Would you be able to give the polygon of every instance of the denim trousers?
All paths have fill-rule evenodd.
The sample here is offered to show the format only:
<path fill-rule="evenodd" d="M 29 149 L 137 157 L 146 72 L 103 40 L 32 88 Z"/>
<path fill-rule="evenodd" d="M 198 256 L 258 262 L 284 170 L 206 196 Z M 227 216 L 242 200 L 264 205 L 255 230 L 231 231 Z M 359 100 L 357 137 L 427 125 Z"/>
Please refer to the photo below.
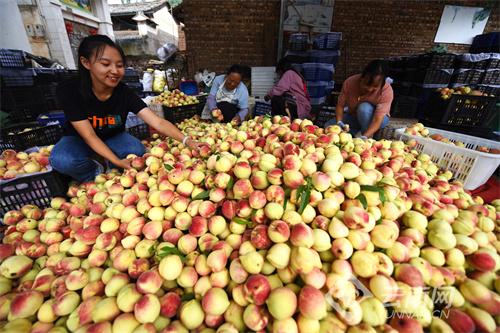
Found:
<path fill-rule="evenodd" d="M 365 133 L 372 121 L 375 109 L 375 106 L 367 102 L 363 102 L 358 105 L 357 111 L 355 115 L 351 114 L 344 110 L 343 122 L 349 125 L 350 133 L 354 135 L 358 132 Z M 379 129 L 386 127 L 389 122 L 389 118 L 386 114 Z M 326 123 L 325 127 L 336 124 L 336 120 L 334 119 Z"/>
<path fill-rule="evenodd" d="M 97 174 L 98 170 L 97 164 L 92 160 L 92 156 L 96 153 L 78 136 L 63 136 L 60 140 L 54 147 L 49 158 L 51 166 L 57 171 L 63 174 L 70 176 L 74 179 L 81 182 L 93 180 Z M 138 139 L 125 132 L 123 132 L 103 141 L 113 152 L 118 158 L 122 159 L 131 153 L 141 157 L 145 152 L 145 147 Z"/>

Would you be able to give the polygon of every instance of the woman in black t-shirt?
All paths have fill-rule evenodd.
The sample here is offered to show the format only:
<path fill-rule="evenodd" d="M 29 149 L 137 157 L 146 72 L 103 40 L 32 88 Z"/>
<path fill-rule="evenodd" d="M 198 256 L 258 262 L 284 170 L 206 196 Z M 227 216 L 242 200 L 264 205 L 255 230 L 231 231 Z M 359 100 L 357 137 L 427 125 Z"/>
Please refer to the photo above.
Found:
<path fill-rule="evenodd" d="M 64 135 L 54 147 L 50 157 L 50 163 L 54 169 L 79 181 L 89 181 L 103 171 L 101 165 L 90 157 L 96 153 L 115 166 L 124 169 L 130 168 L 130 161 L 125 157 L 131 153 L 140 156 L 144 154 L 145 148 L 139 140 L 125 132 L 125 124 L 128 113 L 132 112 L 160 133 L 182 142 L 194 150 L 199 144 L 183 134 L 175 125 L 155 115 L 137 95 L 124 84 L 119 81 L 124 77 L 125 67 L 125 57 L 123 51 L 109 37 L 102 35 L 93 35 L 83 39 L 78 50 L 79 68 L 79 79 L 61 84 L 58 88 L 57 94 L 64 110 L 67 122 Z"/>

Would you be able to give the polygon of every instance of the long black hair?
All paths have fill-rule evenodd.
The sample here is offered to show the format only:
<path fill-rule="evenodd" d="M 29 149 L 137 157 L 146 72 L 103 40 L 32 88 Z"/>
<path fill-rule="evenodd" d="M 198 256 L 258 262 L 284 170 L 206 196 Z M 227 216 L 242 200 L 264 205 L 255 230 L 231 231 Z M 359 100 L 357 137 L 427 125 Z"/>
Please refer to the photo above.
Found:
<path fill-rule="evenodd" d="M 387 67 L 385 61 L 378 59 L 375 60 L 373 60 L 369 63 L 367 65 L 363 70 L 361 74 L 362 79 L 363 78 L 367 78 L 368 79 L 367 83 L 370 85 L 372 84 L 376 77 L 381 76 L 382 78 L 381 84 L 381 88 L 383 88 L 386 82 L 387 76 Z"/>
<path fill-rule="evenodd" d="M 124 66 L 126 60 L 125 55 L 121 47 L 114 42 L 106 35 L 94 35 L 88 36 L 82 39 L 78 49 L 78 69 L 80 82 L 81 86 L 80 87 L 83 97 L 88 100 L 91 96 L 91 87 L 92 83 L 89 70 L 85 68 L 81 61 L 81 56 L 89 60 L 94 56 L 97 60 L 102 55 L 106 46 L 114 48 L 120 53 Z"/>

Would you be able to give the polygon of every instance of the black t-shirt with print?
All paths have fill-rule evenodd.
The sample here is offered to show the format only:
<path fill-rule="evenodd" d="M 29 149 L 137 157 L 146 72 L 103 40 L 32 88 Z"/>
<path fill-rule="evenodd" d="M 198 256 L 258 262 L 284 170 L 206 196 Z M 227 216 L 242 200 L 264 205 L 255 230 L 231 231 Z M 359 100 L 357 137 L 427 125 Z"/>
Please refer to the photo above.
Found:
<path fill-rule="evenodd" d="M 98 100 L 90 88 L 89 93 L 90 97 L 87 101 L 82 94 L 79 80 L 72 80 L 61 83 L 58 87 L 57 96 L 59 101 L 64 111 L 66 119 L 66 123 L 64 135 L 69 136 L 79 136 L 71 123 L 73 121 L 89 120 L 99 138 L 104 140 L 114 136 L 124 131 L 126 119 L 129 112 L 137 113 L 147 106 L 134 92 L 123 83 L 119 83 L 113 91 L 112 95 L 105 102 Z"/>

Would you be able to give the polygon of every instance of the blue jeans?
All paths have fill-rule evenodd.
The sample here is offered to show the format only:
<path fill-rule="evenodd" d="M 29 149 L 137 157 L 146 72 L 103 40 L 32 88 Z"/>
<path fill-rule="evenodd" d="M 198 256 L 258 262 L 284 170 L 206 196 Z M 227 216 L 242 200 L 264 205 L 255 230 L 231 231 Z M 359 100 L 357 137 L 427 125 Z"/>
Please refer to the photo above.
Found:
<path fill-rule="evenodd" d="M 349 125 L 350 133 L 354 135 L 358 132 L 365 133 L 372 121 L 374 113 L 375 108 L 372 104 L 367 102 L 363 102 L 358 105 L 357 111 L 356 115 L 351 114 L 344 110 L 343 121 L 344 123 Z M 389 116 L 385 115 L 380 127 L 381 130 L 388 125 L 389 121 Z M 336 124 L 336 120 L 334 119 L 326 123 L 325 127 Z"/>
<path fill-rule="evenodd" d="M 53 168 L 60 173 L 68 175 L 81 182 L 93 180 L 97 172 L 97 164 L 90 158 L 96 153 L 78 136 L 63 136 L 53 149 L 50 156 L 50 163 Z M 119 134 L 104 141 L 107 146 L 121 159 L 125 158 L 129 154 L 134 154 L 141 157 L 145 152 L 145 147 L 138 139 L 125 132 Z"/>

